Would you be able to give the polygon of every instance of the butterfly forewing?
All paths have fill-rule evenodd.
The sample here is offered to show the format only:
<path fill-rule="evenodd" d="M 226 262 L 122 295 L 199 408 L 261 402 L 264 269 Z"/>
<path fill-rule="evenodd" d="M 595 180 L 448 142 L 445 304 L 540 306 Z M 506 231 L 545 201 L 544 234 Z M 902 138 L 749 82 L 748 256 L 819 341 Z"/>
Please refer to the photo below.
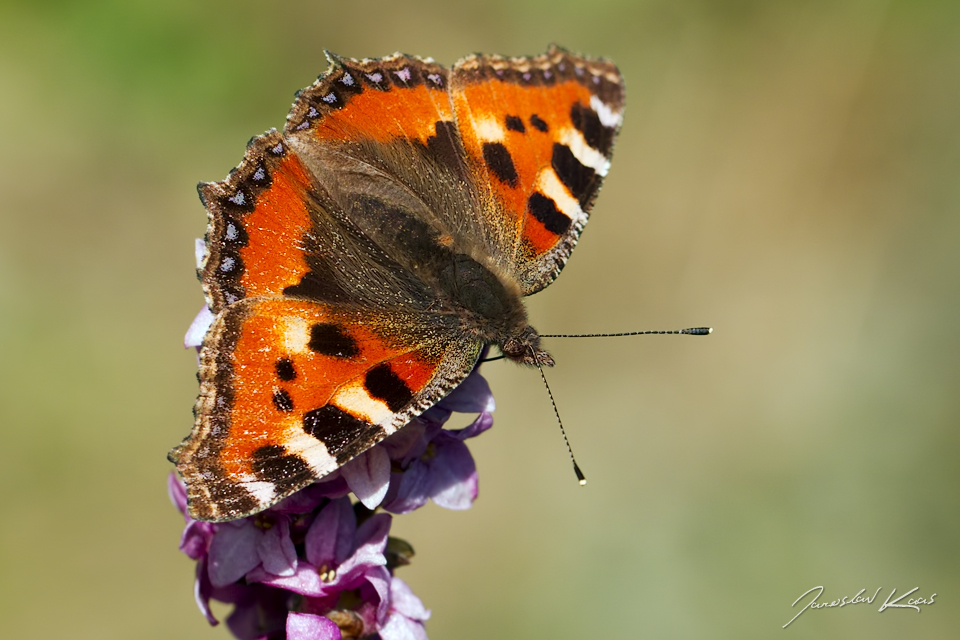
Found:
<path fill-rule="evenodd" d="M 515 274 L 524 295 L 530 295 L 548 285 L 563 267 L 584 225 L 610 163 L 614 140 L 621 124 L 624 94 L 621 75 L 611 62 L 575 56 L 553 46 L 545 55 L 526 58 L 505 58 L 498 56 L 471 56 L 457 63 L 451 74 L 451 91 L 459 130 L 475 176 L 494 194 L 495 208 L 486 212 L 491 226 L 511 230 L 511 244 L 497 255 L 508 270 Z"/>
<path fill-rule="evenodd" d="M 246 297 L 282 295 L 284 288 L 298 283 L 309 270 L 304 252 L 300 250 L 301 240 L 313 227 L 308 194 L 312 187 L 312 181 L 299 159 L 289 148 L 279 132 L 271 131 L 252 140 L 240 165 L 224 182 L 200 184 L 198 188 L 209 215 L 205 260 L 200 274 L 210 309 L 216 313 L 228 305 Z"/>

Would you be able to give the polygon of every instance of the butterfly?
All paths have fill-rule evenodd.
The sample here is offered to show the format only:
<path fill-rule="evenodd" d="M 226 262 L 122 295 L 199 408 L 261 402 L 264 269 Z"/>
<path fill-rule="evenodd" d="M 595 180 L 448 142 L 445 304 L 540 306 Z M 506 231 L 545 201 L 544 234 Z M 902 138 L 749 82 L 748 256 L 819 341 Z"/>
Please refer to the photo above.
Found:
<path fill-rule="evenodd" d="M 299 92 L 282 133 L 272 130 L 251 140 L 241 164 L 224 180 L 197 186 L 208 216 L 205 252 L 198 273 L 213 320 L 200 350 L 199 389 L 193 432 L 170 454 L 187 486 L 191 517 L 219 522 L 254 514 L 339 468 L 439 401 L 468 376 L 486 345 L 496 346 L 508 358 L 524 365 L 553 365 L 527 315 L 522 298 L 542 290 L 556 278 L 572 252 L 610 165 L 612 148 L 623 119 L 624 85 L 618 69 L 608 60 L 581 56 L 553 46 L 536 57 L 467 56 L 448 69 L 429 59 L 399 54 L 379 59 L 352 60 L 327 53 L 329 68 L 313 85 Z"/>

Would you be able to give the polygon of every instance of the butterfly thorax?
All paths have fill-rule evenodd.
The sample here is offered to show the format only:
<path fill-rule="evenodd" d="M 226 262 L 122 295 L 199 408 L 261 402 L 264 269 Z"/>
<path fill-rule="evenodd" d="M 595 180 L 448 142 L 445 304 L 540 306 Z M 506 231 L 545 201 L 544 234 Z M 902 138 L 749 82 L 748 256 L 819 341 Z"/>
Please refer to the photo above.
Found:
<path fill-rule="evenodd" d="M 485 343 L 497 346 L 506 357 L 522 364 L 552 366 L 554 362 L 551 356 L 540 347 L 540 337 L 534 328 L 528 324 L 526 312 L 518 287 L 507 279 L 503 279 L 469 255 L 457 253 L 438 271 L 437 280 L 442 296 L 447 298 L 459 316 L 461 330 Z"/>

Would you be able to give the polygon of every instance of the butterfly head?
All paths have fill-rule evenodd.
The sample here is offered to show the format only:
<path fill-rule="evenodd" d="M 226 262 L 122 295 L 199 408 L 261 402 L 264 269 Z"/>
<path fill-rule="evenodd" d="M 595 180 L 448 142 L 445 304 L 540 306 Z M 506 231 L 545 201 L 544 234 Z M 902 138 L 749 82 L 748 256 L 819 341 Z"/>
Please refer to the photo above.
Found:
<path fill-rule="evenodd" d="M 518 334 L 510 336 L 498 344 L 499 349 L 508 358 L 518 363 L 533 366 L 553 366 L 555 363 L 551 355 L 540 346 L 540 336 L 532 326 L 526 325 Z"/>

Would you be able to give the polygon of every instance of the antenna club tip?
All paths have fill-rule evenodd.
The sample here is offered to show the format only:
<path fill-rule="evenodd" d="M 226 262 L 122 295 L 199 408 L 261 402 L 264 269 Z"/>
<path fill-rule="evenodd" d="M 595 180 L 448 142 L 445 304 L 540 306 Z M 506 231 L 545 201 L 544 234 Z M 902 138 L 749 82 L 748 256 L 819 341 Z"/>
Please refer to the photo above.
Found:
<path fill-rule="evenodd" d="M 577 464 L 574 461 L 573 467 L 578 480 L 580 486 L 586 485 L 586 479 L 584 475 Z"/>

